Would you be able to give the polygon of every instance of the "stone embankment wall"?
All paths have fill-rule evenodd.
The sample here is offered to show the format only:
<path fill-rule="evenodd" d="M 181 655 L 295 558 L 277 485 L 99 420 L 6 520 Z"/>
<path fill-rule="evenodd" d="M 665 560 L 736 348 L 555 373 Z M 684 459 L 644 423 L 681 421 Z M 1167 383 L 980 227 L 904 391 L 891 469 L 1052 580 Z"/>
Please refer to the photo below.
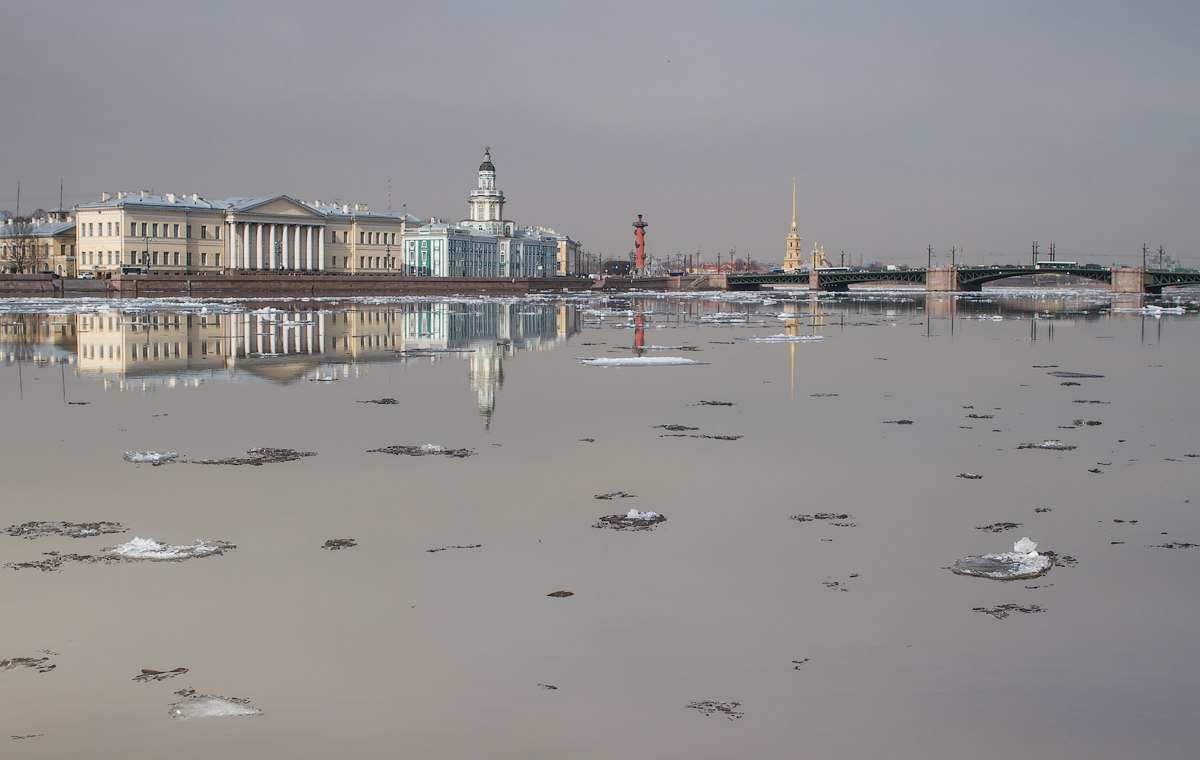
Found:
<path fill-rule="evenodd" d="M 55 279 L 48 275 L 0 276 L 0 296 L 104 296 L 125 298 L 177 296 L 247 298 L 258 297 L 367 296 L 376 295 L 521 295 L 526 293 L 589 289 L 594 283 L 586 278 L 424 278 L 378 275 L 286 275 L 264 274 L 202 275 L 153 274 L 149 275 L 114 275 L 111 279 L 91 280 Z"/>

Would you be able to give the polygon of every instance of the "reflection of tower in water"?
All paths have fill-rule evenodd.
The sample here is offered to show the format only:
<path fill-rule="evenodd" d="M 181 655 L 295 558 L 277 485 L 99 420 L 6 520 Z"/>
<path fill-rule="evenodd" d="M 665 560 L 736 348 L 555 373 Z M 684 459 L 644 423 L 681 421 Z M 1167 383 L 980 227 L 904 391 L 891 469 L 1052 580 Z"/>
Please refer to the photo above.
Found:
<path fill-rule="evenodd" d="M 485 422 L 485 430 L 490 429 L 491 418 L 494 412 L 497 392 L 503 385 L 503 362 L 506 346 L 499 343 L 477 344 L 469 359 L 469 379 L 472 389 L 476 392 L 479 411 Z"/>
<path fill-rule="evenodd" d="M 785 308 L 784 314 L 795 314 L 784 321 L 784 334 L 793 338 L 805 335 L 814 335 L 819 333 L 816 328 L 825 327 L 825 316 L 819 297 L 815 292 L 808 295 L 807 308 L 807 315 L 803 315 L 804 307 L 800 302 L 795 302 L 793 308 Z M 796 342 L 789 342 L 790 396 L 794 398 L 795 386 L 795 364 Z"/>

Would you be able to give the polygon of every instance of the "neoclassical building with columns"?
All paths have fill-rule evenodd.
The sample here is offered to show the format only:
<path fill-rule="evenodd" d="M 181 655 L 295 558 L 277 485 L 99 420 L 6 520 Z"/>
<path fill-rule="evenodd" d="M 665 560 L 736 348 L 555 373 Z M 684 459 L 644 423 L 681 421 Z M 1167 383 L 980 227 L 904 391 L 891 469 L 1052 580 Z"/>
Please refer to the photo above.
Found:
<path fill-rule="evenodd" d="M 76 272 L 105 276 L 117 273 L 229 273 L 233 272 L 338 273 L 385 273 L 441 277 L 547 277 L 578 272 L 579 243 L 544 227 L 520 227 L 504 217 L 505 194 L 496 186 L 496 173 L 488 148 L 478 171 L 478 184 L 468 197 L 469 218 L 452 225 L 437 219 L 425 221 L 403 211 L 371 211 L 366 205 L 301 201 L 286 195 L 209 200 L 200 196 L 138 192 L 104 193 L 99 201 L 76 206 Z"/>
<path fill-rule="evenodd" d="M 104 194 L 101 200 L 76 207 L 77 271 L 102 275 L 115 272 L 214 273 L 237 271 L 308 272 L 395 272 L 406 225 L 421 221 L 405 212 L 373 212 L 364 204 L 305 203 L 285 195 L 211 200 L 195 195 L 137 193 Z"/>

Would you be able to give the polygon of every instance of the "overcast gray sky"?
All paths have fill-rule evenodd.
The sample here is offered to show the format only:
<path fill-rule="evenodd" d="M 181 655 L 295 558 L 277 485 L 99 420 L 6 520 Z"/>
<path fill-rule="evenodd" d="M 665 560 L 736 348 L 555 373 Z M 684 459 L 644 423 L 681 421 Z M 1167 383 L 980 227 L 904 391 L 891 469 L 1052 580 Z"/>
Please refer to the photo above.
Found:
<path fill-rule="evenodd" d="M 697 252 L 781 261 L 790 220 L 791 176 L 799 177 L 798 222 L 807 250 L 815 238 L 833 255 L 923 264 L 928 243 L 944 258 L 952 245 L 964 247 L 967 262 L 1025 261 L 1031 241 L 1056 242 L 1060 259 L 1134 263 L 1143 241 L 1200 267 L 1200 2 L 1187 1 L 841 2 L 410 1 L 112 2 L 0 0 L 0 208 L 13 209 L 19 179 L 22 209 L 57 206 L 59 178 L 65 178 L 67 206 L 96 199 L 105 190 L 151 189 L 216 197 L 285 193 L 298 198 L 388 205 L 424 216 L 463 217 L 484 144 L 491 146 L 509 219 L 554 227 L 607 257 L 627 255 L 637 212 L 649 221 L 648 249 L 657 256 Z"/>

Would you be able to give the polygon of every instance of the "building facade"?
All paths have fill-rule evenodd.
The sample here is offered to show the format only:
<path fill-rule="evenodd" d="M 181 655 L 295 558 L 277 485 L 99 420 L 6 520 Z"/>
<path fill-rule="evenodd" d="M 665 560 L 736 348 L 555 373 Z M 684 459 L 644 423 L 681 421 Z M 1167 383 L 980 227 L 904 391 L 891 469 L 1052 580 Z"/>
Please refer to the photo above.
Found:
<path fill-rule="evenodd" d="M 403 212 L 372 212 L 363 204 L 305 203 L 285 195 L 208 200 L 194 195 L 140 193 L 104 194 L 100 201 L 76 207 L 78 270 L 102 276 L 117 272 L 194 273 L 221 273 L 237 271 L 308 272 L 394 272 L 406 224 L 417 219 Z"/>
<path fill-rule="evenodd" d="M 76 224 L 69 211 L 58 209 L 49 212 L 48 218 L 35 220 L 25 219 L 7 220 L 0 228 L 0 272 L 12 274 L 28 274 L 48 272 L 64 277 L 75 277 Z"/>

